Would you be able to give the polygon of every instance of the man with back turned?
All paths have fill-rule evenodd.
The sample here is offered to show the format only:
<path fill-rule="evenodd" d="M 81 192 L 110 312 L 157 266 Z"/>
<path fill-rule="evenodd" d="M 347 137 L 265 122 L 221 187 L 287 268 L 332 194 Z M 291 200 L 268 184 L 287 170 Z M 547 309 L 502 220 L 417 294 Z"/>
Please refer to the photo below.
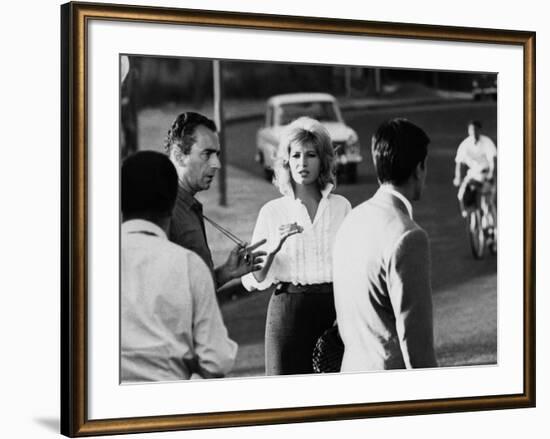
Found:
<path fill-rule="evenodd" d="M 151 151 L 142 151 L 130 156 L 123 162 L 121 172 L 121 201 L 122 213 L 121 240 L 121 382 L 170 381 L 188 379 L 192 377 L 212 378 L 225 376 L 233 365 L 238 347 L 228 336 L 217 301 L 211 273 L 202 259 L 193 252 L 171 242 L 167 238 L 177 191 L 177 178 L 176 169 L 165 155 Z"/>
<path fill-rule="evenodd" d="M 437 367 L 434 348 L 432 298 L 430 276 L 430 253 L 428 235 L 414 220 L 412 203 L 420 199 L 424 191 L 427 168 L 427 149 L 429 139 L 422 129 L 405 119 L 392 119 L 382 124 L 372 138 L 372 154 L 380 186 L 375 195 L 355 208 L 346 218 L 337 235 L 334 250 L 334 289 L 338 325 L 345 347 L 341 371 L 365 371 L 391 369 Z"/>

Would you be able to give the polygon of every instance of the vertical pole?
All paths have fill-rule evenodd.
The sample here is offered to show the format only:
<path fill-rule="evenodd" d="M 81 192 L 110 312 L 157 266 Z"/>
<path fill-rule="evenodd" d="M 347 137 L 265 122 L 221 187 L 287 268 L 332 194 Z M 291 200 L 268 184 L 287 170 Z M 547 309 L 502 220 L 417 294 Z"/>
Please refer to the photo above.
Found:
<path fill-rule="evenodd" d="M 347 98 L 351 98 L 352 94 L 351 73 L 351 67 L 347 66 L 345 68 L 344 66 L 345 78 L 345 90 L 346 96 Z"/>
<path fill-rule="evenodd" d="M 223 92 L 222 69 L 221 62 L 218 60 L 213 60 L 214 104 L 214 119 L 218 128 L 218 133 L 220 145 L 220 158 L 221 168 L 219 171 L 219 204 L 222 206 L 227 206 L 226 164 L 225 131 L 224 123 L 223 100 Z"/>

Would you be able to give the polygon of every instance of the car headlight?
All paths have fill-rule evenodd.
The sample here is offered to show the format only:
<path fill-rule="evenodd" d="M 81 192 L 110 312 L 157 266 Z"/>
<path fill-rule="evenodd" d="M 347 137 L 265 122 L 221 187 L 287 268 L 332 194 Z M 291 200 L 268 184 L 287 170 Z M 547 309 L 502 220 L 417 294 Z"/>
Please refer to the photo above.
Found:
<path fill-rule="evenodd" d="M 346 142 L 346 152 L 349 154 L 355 155 L 359 155 L 360 153 L 360 148 L 359 141 L 358 137 L 356 133 L 352 132 L 348 138 Z"/>

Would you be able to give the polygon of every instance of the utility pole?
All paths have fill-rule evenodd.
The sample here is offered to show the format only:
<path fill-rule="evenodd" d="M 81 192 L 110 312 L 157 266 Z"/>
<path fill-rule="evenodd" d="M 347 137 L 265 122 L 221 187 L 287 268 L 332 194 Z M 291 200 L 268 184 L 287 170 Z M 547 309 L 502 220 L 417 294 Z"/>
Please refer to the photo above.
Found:
<path fill-rule="evenodd" d="M 345 82 L 345 93 L 347 98 L 351 98 L 352 96 L 352 86 L 351 75 L 352 77 L 351 67 L 347 66 L 345 68 L 344 66 Z"/>
<path fill-rule="evenodd" d="M 220 145 L 220 158 L 221 168 L 219 171 L 219 204 L 224 207 L 227 206 L 226 162 L 225 133 L 225 124 L 223 106 L 223 82 L 221 61 L 217 60 L 213 60 L 213 75 L 214 97 L 214 119 L 218 129 L 218 134 Z"/>

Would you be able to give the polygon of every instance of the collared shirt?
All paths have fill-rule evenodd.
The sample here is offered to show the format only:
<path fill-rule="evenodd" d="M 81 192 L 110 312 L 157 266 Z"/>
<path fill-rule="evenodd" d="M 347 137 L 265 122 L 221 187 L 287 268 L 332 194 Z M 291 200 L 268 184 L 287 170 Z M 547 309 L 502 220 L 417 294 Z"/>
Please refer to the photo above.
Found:
<path fill-rule="evenodd" d="M 407 211 L 410 218 L 411 219 L 413 219 L 413 210 L 412 205 L 408 199 L 402 194 L 391 187 L 391 186 L 384 184 L 380 186 L 379 190 L 389 193 L 398 198 L 404 205 Z"/>
<path fill-rule="evenodd" d="M 241 278 L 243 284 L 247 290 L 262 290 L 268 288 L 272 283 L 287 282 L 304 285 L 328 282 L 332 282 L 332 248 L 335 234 L 346 215 L 351 209 L 351 205 L 344 197 L 330 193 L 333 185 L 329 185 L 323 192 L 314 220 L 311 220 L 304 204 L 292 195 L 284 196 L 266 203 L 260 210 L 251 242 L 256 242 L 262 239 L 267 239 L 267 243 L 259 248 L 269 252 L 275 249 L 280 241 L 279 226 L 295 222 L 303 228 L 303 232 L 289 237 L 275 257 L 264 282 L 257 282 L 252 273 L 246 275 Z"/>
<path fill-rule="evenodd" d="M 132 220 L 123 223 L 121 233 L 121 382 L 168 381 L 189 379 L 193 373 L 205 377 L 218 377 L 227 374 L 233 365 L 238 347 L 228 336 L 215 295 L 213 280 L 204 262 L 194 253 L 170 242 L 161 228 L 150 222 L 142 220 Z"/>
<path fill-rule="evenodd" d="M 479 139 L 476 143 L 474 136 L 469 136 L 462 141 L 457 150 L 455 161 L 457 163 L 462 163 L 468 166 L 468 172 L 466 178 L 481 181 L 485 179 L 484 173 L 488 171 L 491 175 L 494 170 L 494 161 L 497 156 L 497 150 L 495 145 L 491 139 L 484 135 L 480 135 Z"/>
<path fill-rule="evenodd" d="M 212 274 L 214 271 L 214 267 L 211 252 L 208 245 L 202 213 L 202 204 L 180 186 L 178 192 L 175 206 L 173 211 L 170 232 L 170 240 L 175 243 L 196 253 L 202 258 L 209 268 Z"/>

